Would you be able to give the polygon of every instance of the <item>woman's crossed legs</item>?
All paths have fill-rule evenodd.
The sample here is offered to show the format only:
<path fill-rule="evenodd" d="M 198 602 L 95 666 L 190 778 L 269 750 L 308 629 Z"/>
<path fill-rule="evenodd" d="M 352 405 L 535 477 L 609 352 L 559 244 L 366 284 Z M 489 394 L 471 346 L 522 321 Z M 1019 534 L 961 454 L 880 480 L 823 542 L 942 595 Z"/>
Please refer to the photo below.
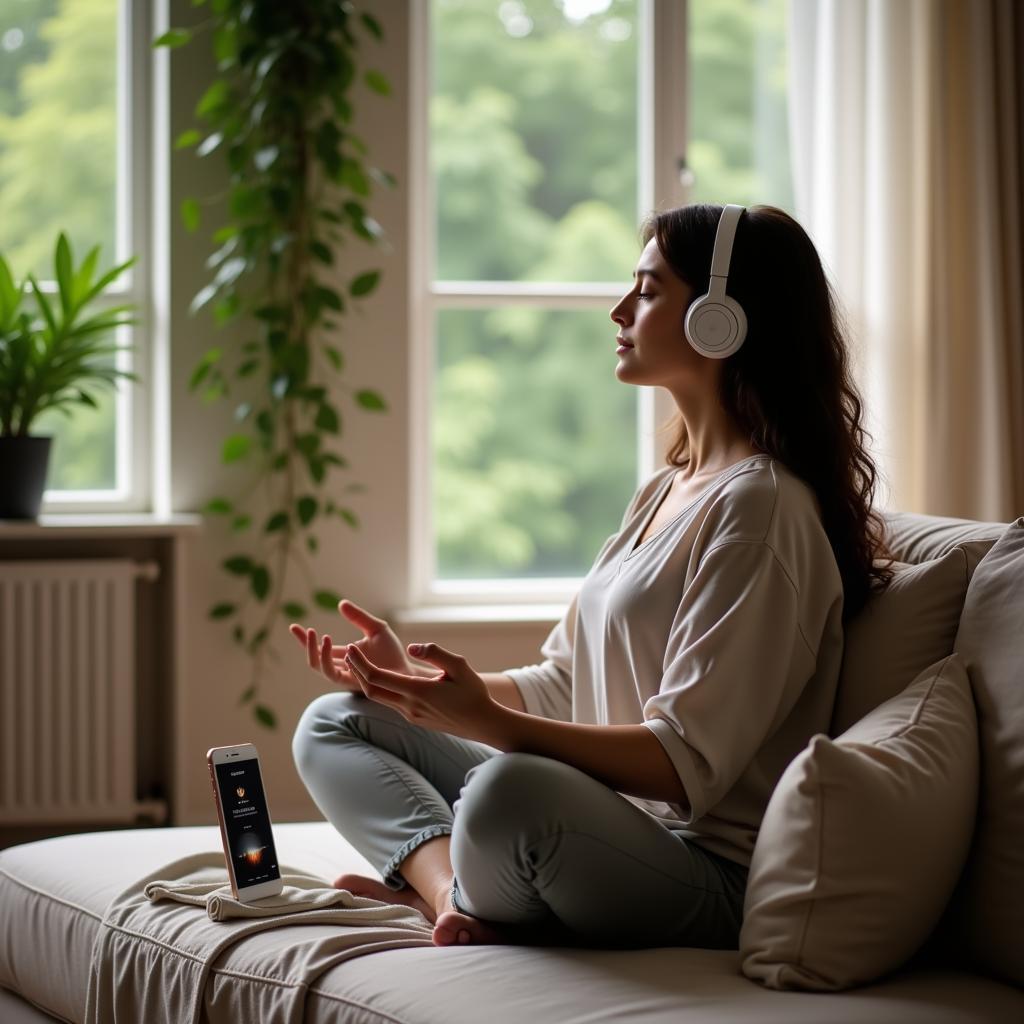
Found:
<path fill-rule="evenodd" d="M 531 754 L 502 752 L 486 745 L 413 725 L 394 711 L 357 694 L 339 692 L 322 695 L 309 705 L 296 728 L 292 747 L 299 773 L 325 818 L 382 874 L 383 882 L 357 875 L 342 875 L 335 884 L 367 896 L 415 905 L 435 924 L 434 941 L 440 945 L 461 941 L 560 944 L 628 948 L 683 945 L 733 949 L 737 946 L 747 869 L 705 851 L 592 777 L 562 762 Z M 411 887 L 402 867 L 428 891 Z"/>

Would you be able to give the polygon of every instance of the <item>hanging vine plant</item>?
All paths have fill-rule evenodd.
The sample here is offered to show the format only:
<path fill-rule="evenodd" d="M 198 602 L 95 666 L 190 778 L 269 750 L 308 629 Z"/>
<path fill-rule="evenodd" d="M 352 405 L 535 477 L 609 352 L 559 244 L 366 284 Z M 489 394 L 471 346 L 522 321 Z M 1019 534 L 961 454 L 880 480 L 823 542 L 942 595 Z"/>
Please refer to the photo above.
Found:
<path fill-rule="evenodd" d="M 178 48 L 201 36 L 210 36 L 218 74 L 197 104 L 195 114 L 205 127 L 180 134 L 174 148 L 194 147 L 198 157 L 223 156 L 229 172 L 228 221 L 212 232 L 211 279 L 192 300 L 191 313 L 210 310 L 218 327 L 238 321 L 251 328 L 237 347 L 213 346 L 200 357 L 189 386 L 207 401 L 233 400 L 235 426 L 220 448 L 223 464 L 250 467 L 253 481 L 244 495 L 213 497 L 203 512 L 224 522 L 243 548 L 221 562 L 234 593 L 210 607 L 209 618 L 223 621 L 252 660 L 252 675 L 240 697 L 261 725 L 274 729 L 277 716 L 259 692 L 267 658 L 278 659 L 273 643 L 282 620 L 302 620 L 313 605 L 334 611 L 341 596 L 315 581 L 307 559 L 319 549 L 318 529 L 332 522 L 358 529 L 359 519 L 345 501 L 363 486 L 339 480 L 349 465 L 337 447 L 344 424 L 335 397 L 346 394 L 356 408 L 378 413 L 387 407 L 378 392 L 348 384 L 338 334 L 350 307 L 376 290 L 381 271 L 367 268 L 353 273 L 338 256 L 347 238 L 379 243 L 383 230 L 366 209 L 374 184 L 394 186 L 394 176 L 369 164 L 366 144 L 353 132 L 353 90 L 364 86 L 386 97 L 390 82 L 379 71 L 361 68 L 360 46 L 384 39 L 380 24 L 371 14 L 339 0 L 210 0 L 210 18 L 192 29 L 171 29 L 152 45 Z M 185 227 L 193 233 L 202 225 L 202 202 L 189 197 L 180 208 Z M 254 490 L 263 483 L 271 509 L 256 522 Z M 303 568 L 308 596 L 296 595 L 289 573 Z"/>

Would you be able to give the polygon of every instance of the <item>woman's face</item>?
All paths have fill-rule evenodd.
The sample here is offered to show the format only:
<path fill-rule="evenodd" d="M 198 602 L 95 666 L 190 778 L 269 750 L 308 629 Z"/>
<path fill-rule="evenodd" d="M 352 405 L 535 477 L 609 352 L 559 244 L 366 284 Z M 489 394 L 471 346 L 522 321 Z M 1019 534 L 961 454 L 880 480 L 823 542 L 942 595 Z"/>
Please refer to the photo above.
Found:
<path fill-rule="evenodd" d="M 683 326 L 685 314 L 695 291 L 672 271 L 659 250 L 656 239 L 652 238 L 646 245 L 636 265 L 634 286 L 609 313 L 618 328 L 617 341 L 619 348 L 616 375 L 620 381 L 632 384 L 684 387 L 707 360 L 694 351 L 685 338 Z"/>

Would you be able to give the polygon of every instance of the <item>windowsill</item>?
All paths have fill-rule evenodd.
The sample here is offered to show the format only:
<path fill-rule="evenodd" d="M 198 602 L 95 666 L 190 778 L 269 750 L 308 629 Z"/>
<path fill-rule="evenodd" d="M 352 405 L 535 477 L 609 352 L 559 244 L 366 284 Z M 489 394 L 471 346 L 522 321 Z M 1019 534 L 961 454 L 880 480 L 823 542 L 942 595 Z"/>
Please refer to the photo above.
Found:
<path fill-rule="evenodd" d="M 406 626 L 410 625 L 432 627 L 456 626 L 463 627 L 485 626 L 490 627 L 499 624 L 522 626 L 541 625 L 552 626 L 562 618 L 568 605 L 568 600 L 563 604 L 490 604 L 422 606 L 395 610 L 387 618 L 398 625 Z"/>
<path fill-rule="evenodd" d="M 41 514 L 37 520 L 0 520 L 0 540 L 57 537 L 67 538 L 90 537 L 151 537 L 180 535 L 201 530 L 202 516 L 194 514 L 174 514 L 170 516 L 157 516 L 146 513 L 75 513 L 59 514 Z"/>

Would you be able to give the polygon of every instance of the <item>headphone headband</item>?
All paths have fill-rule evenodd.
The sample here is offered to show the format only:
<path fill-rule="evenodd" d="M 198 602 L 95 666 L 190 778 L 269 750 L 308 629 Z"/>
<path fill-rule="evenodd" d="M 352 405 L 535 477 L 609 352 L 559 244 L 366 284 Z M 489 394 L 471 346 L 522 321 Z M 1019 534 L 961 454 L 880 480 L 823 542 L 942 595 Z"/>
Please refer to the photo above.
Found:
<path fill-rule="evenodd" d="M 684 333 L 691 346 L 700 354 L 709 358 L 722 359 L 734 354 L 741 346 L 746 336 L 747 326 L 746 316 L 740 304 L 726 294 L 728 274 L 737 226 L 745 207 L 731 204 L 724 207 L 718 223 L 713 253 L 708 291 L 691 302 L 684 321 Z"/>
<path fill-rule="evenodd" d="M 725 295 L 725 288 L 738 221 L 745 208 L 742 206 L 729 204 L 725 207 L 720 218 L 717 229 L 710 274 L 713 279 L 708 293 L 715 293 L 718 282 L 714 279 L 721 279 L 721 293 Z"/>

